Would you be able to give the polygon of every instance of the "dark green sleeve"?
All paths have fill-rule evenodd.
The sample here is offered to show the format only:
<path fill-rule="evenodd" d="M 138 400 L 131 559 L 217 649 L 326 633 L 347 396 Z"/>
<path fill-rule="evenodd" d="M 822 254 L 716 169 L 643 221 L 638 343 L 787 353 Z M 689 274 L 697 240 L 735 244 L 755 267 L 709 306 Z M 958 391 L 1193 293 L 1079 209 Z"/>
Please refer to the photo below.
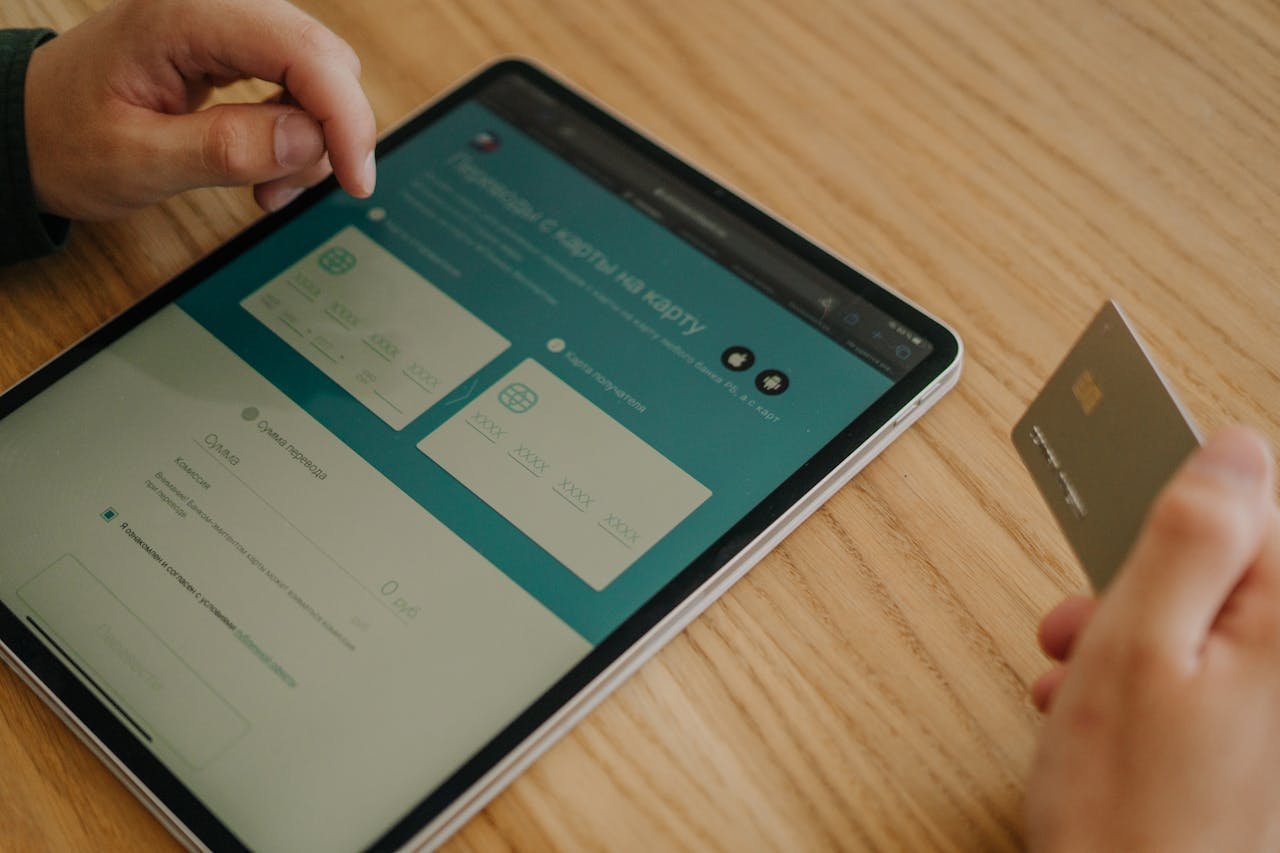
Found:
<path fill-rule="evenodd" d="M 0 30 L 0 265 L 50 253 L 59 249 L 65 241 L 69 227 L 68 220 L 41 214 L 37 207 L 28 164 L 24 114 L 24 87 L 28 62 L 34 49 L 55 34 L 44 29 Z"/>

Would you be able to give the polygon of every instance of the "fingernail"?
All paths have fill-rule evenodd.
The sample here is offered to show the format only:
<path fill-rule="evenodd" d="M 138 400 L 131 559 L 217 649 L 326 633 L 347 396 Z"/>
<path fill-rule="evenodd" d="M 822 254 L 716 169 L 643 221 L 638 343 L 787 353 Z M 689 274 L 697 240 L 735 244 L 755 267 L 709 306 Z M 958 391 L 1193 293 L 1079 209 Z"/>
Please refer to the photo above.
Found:
<path fill-rule="evenodd" d="M 282 167 L 296 169 L 308 166 L 317 161 L 323 151 L 323 138 L 317 123 L 304 113 L 299 111 L 292 111 L 282 115 L 276 120 L 274 134 L 274 145 L 276 161 Z"/>
<path fill-rule="evenodd" d="M 281 209 L 287 205 L 297 197 L 302 192 L 302 188 L 289 188 L 280 190 L 273 194 L 269 200 L 269 211 L 274 212 Z"/>
<path fill-rule="evenodd" d="M 364 166 L 363 182 L 363 187 L 367 195 L 372 195 L 376 185 L 376 169 L 374 153 L 371 151 L 366 159 Z"/>
<path fill-rule="evenodd" d="M 1217 434 L 1202 448 L 1193 455 L 1189 465 L 1198 471 L 1227 480 L 1237 487 L 1246 488 L 1256 488 L 1265 480 L 1269 463 L 1268 455 L 1265 447 L 1255 435 L 1243 429 L 1232 429 Z"/>

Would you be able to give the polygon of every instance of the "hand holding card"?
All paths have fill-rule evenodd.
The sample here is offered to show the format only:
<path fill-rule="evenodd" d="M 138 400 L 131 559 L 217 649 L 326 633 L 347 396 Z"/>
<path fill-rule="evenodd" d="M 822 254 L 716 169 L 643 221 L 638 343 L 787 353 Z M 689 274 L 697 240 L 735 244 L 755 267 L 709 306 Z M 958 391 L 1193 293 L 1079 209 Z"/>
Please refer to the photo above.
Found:
<path fill-rule="evenodd" d="M 1047 615 L 1040 627 L 1040 645 L 1057 664 L 1031 686 L 1032 700 L 1048 714 L 1027 790 L 1027 844 L 1032 849 L 1272 850 L 1280 843 L 1280 820 L 1274 804 L 1280 749 L 1277 732 L 1277 607 L 1280 597 L 1280 512 L 1274 502 L 1273 461 L 1261 437 L 1245 429 L 1224 430 L 1199 452 L 1197 434 L 1116 305 L 1104 306 L 1013 431 L 1014 443 L 1097 590 L 1111 584 L 1103 597 L 1072 596 Z"/>

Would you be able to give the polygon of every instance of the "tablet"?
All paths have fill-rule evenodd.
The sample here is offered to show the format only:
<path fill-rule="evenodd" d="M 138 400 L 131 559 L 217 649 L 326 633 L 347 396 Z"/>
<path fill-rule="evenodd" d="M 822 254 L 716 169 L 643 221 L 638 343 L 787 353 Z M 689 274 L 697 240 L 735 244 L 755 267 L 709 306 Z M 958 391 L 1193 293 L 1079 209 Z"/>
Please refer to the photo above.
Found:
<path fill-rule="evenodd" d="M 378 146 L 380 184 L 372 199 L 353 200 L 329 181 L 261 221 L 0 397 L 0 637 L 7 660 L 185 844 L 215 849 L 346 851 L 438 844 L 791 530 L 958 379 L 961 343 L 946 327 L 530 65 L 508 60 L 489 67 L 394 130 Z"/>

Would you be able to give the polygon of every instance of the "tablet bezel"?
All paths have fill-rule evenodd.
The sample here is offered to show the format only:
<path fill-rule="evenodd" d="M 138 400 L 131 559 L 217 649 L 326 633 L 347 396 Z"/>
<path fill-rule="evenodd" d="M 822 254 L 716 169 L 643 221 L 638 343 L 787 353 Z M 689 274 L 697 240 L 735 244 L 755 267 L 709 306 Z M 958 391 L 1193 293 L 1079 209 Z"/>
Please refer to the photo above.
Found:
<path fill-rule="evenodd" d="M 887 438 L 890 426 L 902 426 L 905 414 L 929 393 L 953 384 L 959 369 L 962 346 L 953 332 L 923 311 L 697 169 L 526 60 L 507 59 L 488 66 L 401 123 L 377 144 L 378 156 L 386 155 L 502 75 L 515 74 L 547 93 L 636 154 L 699 191 L 794 254 L 926 338 L 934 348 L 929 355 L 678 574 L 446 780 L 370 844 L 370 849 L 394 849 L 412 841 L 440 841 L 439 830 L 455 828 L 458 821 L 487 802 L 529 757 L 526 752 L 547 746 L 548 727 L 557 724 L 551 740 L 563 733 L 587 707 L 568 720 L 564 713 L 589 691 L 598 693 L 589 704 L 600 701 L 603 677 L 615 672 L 604 693 L 625 675 L 618 667 L 660 625 L 726 572 L 746 551 L 797 513 L 801 503 L 844 468 L 851 475 L 855 459 L 877 435 Z M 187 829 L 187 840 L 219 849 L 244 849 L 243 843 L 106 708 L 109 697 L 98 698 L 55 653 L 45 646 L 12 611 L 0 602 L 0 646 L 20 674 L 109 765 L 172 830 Z M 260 220 L 0 395 L 1 420 L 168 304 L 338 189 L 331 177 L 280 212 Z M 498 781 L 494 771 L 514 767 Z M 662 637 L 645 656 L 669 637 Z"/>

